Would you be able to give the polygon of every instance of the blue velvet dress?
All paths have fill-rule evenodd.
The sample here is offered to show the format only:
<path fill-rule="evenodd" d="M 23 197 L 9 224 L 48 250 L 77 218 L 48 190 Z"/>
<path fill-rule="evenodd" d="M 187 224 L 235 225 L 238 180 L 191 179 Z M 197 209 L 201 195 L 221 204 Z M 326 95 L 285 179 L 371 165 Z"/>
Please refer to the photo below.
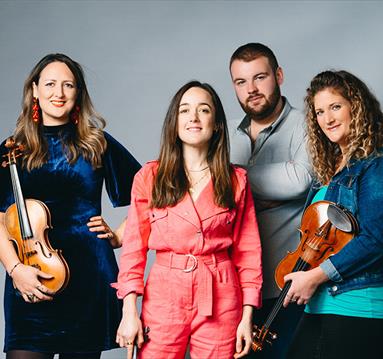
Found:
<path fill-rule="evenodd" d="M 114 206 L 127 206 L 130 202 L 130 191 L 134 175 L 141 166 L 124 147 L 106 133 L 107 149 L 104 155 L 102 168 L 94 170 L 90 164 L 81 157 L 72 166 L 68 162 L 63 151 L 62 142 L 67 136 L 74 136 L 74 124 L 42 127 L 49 151 L 49 161 L 40 168 L 28 172 L 19 168 L 19 175 L 24 197 L 38 199 L 47 205 L 51 213 L 53 229 L 49 231 L 48 237 L 53 248 L 61 249 L 70 269 L 70 280 L 66 289 L 52 300 L 32 304 L 26 303 L 13 286 L 11 278 L 7 275 L 5 287 L 4 303 L 5 315 L 5 339 L 4 352 L 14 349 L 42 352 L 74 352 L 78 353 L 103 351 L 116 347 L 115 337 L 121 314 L 121 302 L 117 300 L 115 291 L 109 284 L 116 281 L 118 269 L 113 250 L 108 241 L 97 238 L 97 234 L 89 231 L 87 225 L 89 218 L 101 214 L 101 196 L 104 179 L 109 198 Z M 0 167 L 0 211 L 4 212 L 14 201 L 10 180 L 9 169 Z M 1 155 L 7 152 L 3 143 L 0 148 Z"/>

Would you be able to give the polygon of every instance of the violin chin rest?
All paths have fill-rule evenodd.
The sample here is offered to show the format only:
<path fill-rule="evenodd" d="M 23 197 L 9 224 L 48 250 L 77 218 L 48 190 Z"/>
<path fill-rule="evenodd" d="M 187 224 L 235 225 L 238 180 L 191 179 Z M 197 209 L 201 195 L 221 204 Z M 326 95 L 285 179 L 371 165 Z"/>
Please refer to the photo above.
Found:
<path fill-rule="evenodd" d="M 345 209 L 341 207 L 331 203 L 328 207 L 327 212 L 327 216 L 332 225 L 343 232 L 350 233 L 355 231 L 354 225 L 354 221 L 352 219 L 352 214 L 348 211 Z"/>

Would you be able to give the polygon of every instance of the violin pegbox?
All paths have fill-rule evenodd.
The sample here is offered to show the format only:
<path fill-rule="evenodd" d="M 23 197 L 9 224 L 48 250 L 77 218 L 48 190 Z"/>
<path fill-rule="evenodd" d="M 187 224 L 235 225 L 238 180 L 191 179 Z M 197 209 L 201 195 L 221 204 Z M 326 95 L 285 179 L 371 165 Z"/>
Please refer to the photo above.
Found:
<path fill-rule="evenodd" d="M 2 162 L 1 167 L 5 167 L 9 165 L 16 164 L 17 158 L 21 156 L 22 156 L 22 152 L 24 151 L 24 146 L 22 145 L 17 145 L 12 137 L 10 137 L 6 140 L 5 147 L 9 150 L 7 154 L 3 155 L 3 157 L 7 159 L 6 160 Z"/>

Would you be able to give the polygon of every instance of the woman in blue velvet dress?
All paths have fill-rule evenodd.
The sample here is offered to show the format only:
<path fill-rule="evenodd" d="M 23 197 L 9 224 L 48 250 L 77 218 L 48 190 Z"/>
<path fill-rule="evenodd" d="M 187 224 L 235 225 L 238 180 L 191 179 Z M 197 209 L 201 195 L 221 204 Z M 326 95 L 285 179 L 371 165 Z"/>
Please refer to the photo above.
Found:
<path fill-rule="evenodd" d="M 81 66 L 63 54 L 46 55 L 34 68 L 24 85 L 23 108 L 13 136 L 16 142 L 24 146 L 23 156 L 19 164 L 19 175 L 24 197 L 42 200 L 51 211 L 53 229 L 49 230 L 49 239 L 53 248 L 61 249 L 70 269 L 70 280 L 65 290 L 58 294 L 52 293 L 40 282 L 40 278 L 49 278 L 51 274 L 42 272 L 35 268 L 21 264 L 4 226 L 4 212 L 14 201 L 8 168 L 0 167 L 0 259 L 7 272 L 4 303 L 5 311 L 5 350 L 8 359 L 48 359 L 60 352 L 60 358 L 99 358 L 102 351 L 116 347 L 115 336 L 120 319 L 121 307 L 110 284 L 116 281 L 117 269 L 113 248 L 120 246 L 118 239 L 101 220 L 101 193 L 104 180 L 109 197 L 114 206 L 124 206 L 129 204 L 132 179 L 141 166 L 124 147 L 101 129 L 105 124 L 104 120 L 95 113 L 86 86 Z M 0 148 L 0 156 L 7 152 L 3 142 Z M 99 233 L 101 229 L 106 229 L 106 233 Z"/>

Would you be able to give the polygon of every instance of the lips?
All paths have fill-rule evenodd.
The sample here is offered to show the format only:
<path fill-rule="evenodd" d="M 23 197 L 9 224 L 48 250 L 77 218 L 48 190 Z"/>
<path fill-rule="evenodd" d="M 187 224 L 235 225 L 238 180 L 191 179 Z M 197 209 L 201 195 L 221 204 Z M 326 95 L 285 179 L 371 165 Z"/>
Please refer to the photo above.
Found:
<path fill-rule="evenodd" d="M 330 127 L 327 127 L 327 130 L 330 132 L 337 130 L 340 126 L 340 124 L 336 125 Z"/>
<path fill-rule="evenodd" d="M 187 130 L 189 131 L 196 132 L 202 130 L 202 128 L 200 127 L 188 127 Z"/>
<path fill-rule="evenodd" d="M 63 107 L 65 105 L 65 101 L 51 101 L 51 104 L 56 107 Z"/>
<path fill-rule="evenodd" d="M 249 96 L 247 100 L 248 104 L 250 102 L 256 102 L 263 98 L 263 95 L 257 95 L 253 96 Z"/>

